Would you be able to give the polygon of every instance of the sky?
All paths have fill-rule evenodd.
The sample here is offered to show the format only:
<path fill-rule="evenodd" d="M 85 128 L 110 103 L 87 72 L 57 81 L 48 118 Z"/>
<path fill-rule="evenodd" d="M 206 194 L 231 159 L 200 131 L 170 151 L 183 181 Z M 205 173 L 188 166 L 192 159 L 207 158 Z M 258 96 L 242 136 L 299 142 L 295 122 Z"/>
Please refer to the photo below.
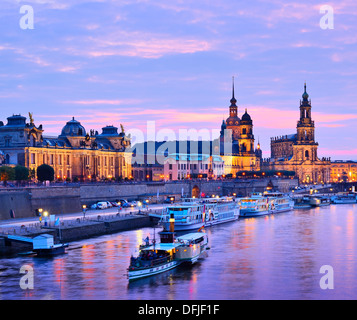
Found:
<path fill-rule="evenodd" d="M 322 2 L 311 0 L 292 1 L 276 0 L 253 0 L 249 1 L 227 0 L 214 1 L 208 0 L 2 0 L 0 10 L 0 120 L 6 124 L 6 118 L 14 114 L 28 115 L 31 111 L 36 125 L 42 124 L 46 136 L 58 136 L 66 122 L 74 117 L 88 130 L 93 129 L 101 132 L 101 128 L 108 125 L 123 126 L 127 132 L 138 130 L 146 132 L 149 122 L 154 124 L 157 132 L 171 130 L 178 138 L 180 129 L 209 130 L 212 138 L 216 137 L 223 119 L 228 118 L 232 87 L 232 75 L 235 79 L 235 94 L 240 118 L 246 110 L 252 117 L 256 142 L 260 142 L 264 158 L 270 157 L 270 137 L 295 133 L 299 114 L 299 105 L 305 82 L 312 102 L 312 117 L 315 122 L 315 139 L 319 143 L 318 157 L 329 157 L 333 160 L 357 160 L 357 1 L 351 0 Z M 19 9 L 24 5 L 31 5 L 34 16 L 33 29 L 22 29 L 20 21 L 26 14 Z M 333 21 L 326 11 L 320 11 L 327 4 L 333 11 Z M 321 21 L 333 28 L 322 28 Z"/>

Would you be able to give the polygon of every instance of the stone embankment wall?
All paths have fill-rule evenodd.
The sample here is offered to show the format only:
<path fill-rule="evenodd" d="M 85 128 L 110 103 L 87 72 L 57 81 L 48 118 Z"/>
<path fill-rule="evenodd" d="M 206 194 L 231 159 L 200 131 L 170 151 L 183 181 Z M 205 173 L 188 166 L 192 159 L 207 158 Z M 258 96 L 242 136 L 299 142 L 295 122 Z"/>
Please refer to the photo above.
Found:
<path fill-rule="evenodd" d="M 252 192 L 263 192 L 270 180 L 280 192 L 288 192 L 290 188 L 299 185 L 296 179 L 258 179 L 257 180 L 221 181 L 206 181 L 202 180 L 196 181 L 154 182 L 130 183 L 120 183 L 84 184 L 68 186 L 35 187 L 14 189 L 0 189 L 0 220 L 6 220 L 14 218 L 26 218 L 36 216 L 36 209 L 41 208 L 51 214 L 61 214 L 81 212 L 83 205 L 90 205 L 98 201 L 113 201 L 121 199 L 126 199 L 130 200 L 139 199 L 145 199 L 149 198 L 155 201 L 162 201 L 169 196 L 174 196 L 177 200 L 183 195 L 186 197 L 191 197 L 194 191 L 199 194 L 203 193 L 207 195 L 227 195 L 235 193 L 240 196 L 245 196 Z"/>

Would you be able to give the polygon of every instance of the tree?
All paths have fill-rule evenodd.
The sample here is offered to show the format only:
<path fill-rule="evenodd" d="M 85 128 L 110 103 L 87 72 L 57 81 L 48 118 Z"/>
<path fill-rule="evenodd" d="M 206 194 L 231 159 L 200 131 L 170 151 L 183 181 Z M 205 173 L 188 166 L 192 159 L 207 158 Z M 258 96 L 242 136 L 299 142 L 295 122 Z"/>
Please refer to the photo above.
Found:
<path fill-rule="evenodd" d="M 30 169 L 29 172 L 29 177 L 31 180 L 35 179 L 36 175 L 36 170 L 34 169 Z"/>
<path fill-rule="evenodd" d="M 13 167 L 3 166 L 1 166 L 0 169 L 0 177 L 1 181 L 4 181 L 5 186 L 6 184 L 7 181 L 11 181 L 15 179 L 15 171 Z"/>
<path fill-rule="evenodd" d="M 45 181 L 53 181 L 54 179 L 54 174 L 55 176 L 54 170 L 52 167 L 46 164 L 41 164 L 37 169 L 37 179 L 42 182 Z"/>
<path fill-rule="evenodd" d="M 29 178 L 30 170 L 26 167 L 18 165 L 14 168 L 15 174 L 15 180 L 18 181 L 29 180 Z"/>

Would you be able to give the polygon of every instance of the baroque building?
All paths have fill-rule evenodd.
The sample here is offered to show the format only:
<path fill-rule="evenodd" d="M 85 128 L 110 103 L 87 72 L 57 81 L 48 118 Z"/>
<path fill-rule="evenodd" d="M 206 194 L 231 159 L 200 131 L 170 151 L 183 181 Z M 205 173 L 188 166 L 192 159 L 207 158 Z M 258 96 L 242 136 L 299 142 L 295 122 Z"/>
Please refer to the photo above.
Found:
<path fill-rule="evenodd" d="M 295 174 L 301 183 L 326 183 L 330 181 L 330 167 L 331 163 L 330 158 L 326 158 L 318 159 L 317 152 L 318 144 L 315 140 L 315 124 L 312 118 L 311 112 L 312 106 L 307 92 L 305 82 L 304 91 L 300 105 L 300 118 L 297 123 L 297 130 L 296 134 L 292 134 L 271 138 L 271 158 L 266 160 L 263 164 L 264 170 L 280 170 L 295 171 Z"/>
<path fill-rule="evenodd" d="M 353 182 L 357 181 L 357 161 L 347 160 L 336 160 L 331 162 L 330 175 L 330 181 L 333 182 Z"/>
<path fill-rule="evenodd" d="M 7 125 L 0 121 L 0 148 L 3 154 L 3 164 L 8 165 L 21 165 L 35 171 L 39 165 L 47 164 L 53 167 L 55 172 L 55 178 L 64 180 L 77 178 L 81 181 L 120 178 L 130 178 L 131 174 L 131 153 L 127 151 L 131 143 L 129 137 L 125 135 L 124 128 L 118 134 L 118 128 L 111 126 L 104 127 L 101 134 L 91 129 L 88 134 L 82 124 L 73 118 L 66 123 L 58 137 L 47 137 L 43 135 L 43 131 L 42 125 L 36 126 L 30 113 L 30 122 L 27 124 L 26 117 L 19 115 L 13 115 L 7 119 Z"/>
<path fill-rule="evenodd" d="M 259 142 L 255 150 L 255 140 L 253 132 L 253 122 L 246 108 L 241 120 L 238 116 L 238 110 L 237 101 L 235 97 L 234 82 L 233 80 L 232 93 L 232 97 L 230 101 L 229 112 L 229 117 L 225 120 L 222 121 L 220 136 L 220 153 L 224 162 L 225 175 L 231 175 L 236 176 L 239 171 L 259 171 L 261 166 L 262 153 Z"/>

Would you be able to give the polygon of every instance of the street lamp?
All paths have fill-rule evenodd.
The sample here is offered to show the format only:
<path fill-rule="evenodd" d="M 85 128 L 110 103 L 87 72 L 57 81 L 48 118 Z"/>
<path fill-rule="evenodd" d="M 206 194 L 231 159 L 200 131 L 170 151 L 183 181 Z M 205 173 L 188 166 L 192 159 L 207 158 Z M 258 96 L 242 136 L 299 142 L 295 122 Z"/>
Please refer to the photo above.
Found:
<path fill-rule="evenodd" d="M 83 218 L 85 218 L 85 215 L 87 207 L 84 203 L 84 205 L 82 205 L 83 214 Z"/>

